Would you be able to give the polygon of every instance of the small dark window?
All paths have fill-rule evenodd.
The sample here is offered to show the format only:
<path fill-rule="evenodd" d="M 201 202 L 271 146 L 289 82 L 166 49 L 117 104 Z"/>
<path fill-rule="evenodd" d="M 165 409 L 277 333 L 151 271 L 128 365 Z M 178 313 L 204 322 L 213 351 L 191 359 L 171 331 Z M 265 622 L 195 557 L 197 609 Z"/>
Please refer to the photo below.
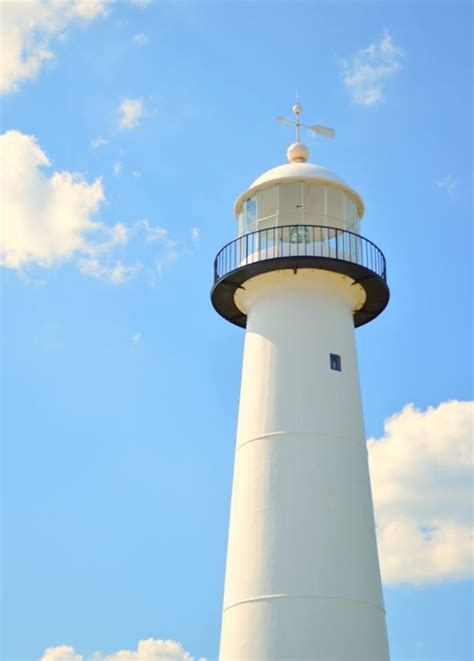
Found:
<path fill-rule="evenodd" d="M 330 356 L 330 367 L 332 370 L 341 371 L 341 356 L 336 354 L 331 353 Z"/>

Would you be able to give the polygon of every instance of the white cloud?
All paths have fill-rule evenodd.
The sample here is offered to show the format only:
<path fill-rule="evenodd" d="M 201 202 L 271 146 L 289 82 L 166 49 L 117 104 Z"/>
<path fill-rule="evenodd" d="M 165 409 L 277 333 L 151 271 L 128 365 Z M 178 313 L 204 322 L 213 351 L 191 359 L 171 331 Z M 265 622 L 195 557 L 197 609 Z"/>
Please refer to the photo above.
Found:
<path fill-rule="evenodd" d="M 118 223 L 112 227 L 111 238 L 110 244 L 106 246 L 107 248 L 112 247 L 116 245 L 122 245 L 126 244 L 128 240 L 129 230 L 123 223 Z"/>
<path fill-rule="evenodd" d="M 118 161 L 113 164 L 113 172 L 115 177 L 119 177 L 120 174 L 122 169 L 122 163 L 119 161 Z"/>
<path fill-rule="evenodd" d="M 149 36 L 147 34 L 143 33 L 137 33 L 133 35 L 132 39 L 133 43 L 139 47 L 141 47 L 147 44 L 149 40 Z"/>
<path fill-rule="evenodd" d="M 44 651 L 40 661 L 83 661 L 84 656 L 76 654 L 72 646 L 64 645 L 53 647 L 48 648 Z"/>
<path fill-rule="evenodd" d="M 137 332 L 133 334 L 131 339 L 132 343 L 132 344 L 136 345 L 141 344 L 142 340 L 142 334 L 141 332 Z"/>
<path fill-rule="evenodd" d="M 81 258 L 79 262 L 80 271 L 84 274 L 102 280 L 111 284 L 121 284 L 133 278 L 142 270 L 143 266 L 140 262 L 128 266 L 119 261 L 110 266 L 104 263 L 96 257 Z"/>
<path fill-rule="evenodd" d="M 380 42 L 370 44 L 367 48 L 359 50 L 351 59 L 342 61 L 343 79 L 346 86 L 351 92 L 354 103 L 365 106 L 373 106 L 381 103 L 385 100 L 384 91 L 386 81 L 402 68 L 401 62 L 403 55 L 402 49 L 395 45 L 389 33 L 386 29 Z"/>
<path fill-rule="evenodd" d="M 168 231 L 160 225 L 152 225 L 147 218 L 143 218 L 135 223 L 134 228 L 139 231 L 142 230 L 145 235 L 145 242 L 159 244 L 160 250 L 159 254 L 155 257 L 153 267 L 149 272 L 151 277 L 150 282 L 154 284 L 158 278 L 162 277 L 166 268 L 173 262 L 177 260 L 180 256 L 190 251 L 188 246 L 169 237 Z"/>
<path fill-rule="evenodd" d="M 119 118 L 119 127 L 122 129 L 129 129 L 137 127 L 139 125 L 140 121 L 145 115 L 145 107 L 143 101 L 140 99 L 125 98 L 120 102 L 118 110 Z"/>
<path fill-rule="evenodd" d="M 169 265 L 177 259 L 179 255 L 178 251 L 172 248 L 168 248 L 155 262 L 155 266 L 153 276 L 153 282 L 156 275 L 160 278 L 162 277 L 165 270 Z"/>
<path fill-rule="evenodd" d="M 136 178 L 140 178 L 141 176 L 141 172 L 137 170 L 133 170 L 132 173 L 133 177 Z"/>
<path fill-rule="evenodd" d="M 86 236 L 91 233 L 102 234 L 107 228 L 94 220 L 94 216 L 105 200 L 101 179 L 88 183 L 82 175 L 66 172 L 55 172 L 49 177 L 42 171 L 51 165 L 45 153 L 38 144 L 35 138 L 16 131 L 9 131 L 0 136 L 1 160 L 1 213 L 3 221 L 3 229 L 0 241 L 0 264 L 16 270 L 32 262 L 46 267 L 55 262 L 69 259 L 74 253 L 91 249 Z"/>
<path fill-rule="evenodd" d="M 182 256 L 195 254 L 199 245 L 200 235 L 200 230 L 196 227 L 191 228 L 191 242 L 180 242 L 170 238 L 167 231 L 159 226 L 150 226 L 146 218 L 137 222 L 137 226 L 142 226 L 147 234 L 147 241 L 159 241 L 162 251 L 155 260 L 151 281 L 153 284 L 158 279 L 162 277 L 167 267 Z"/>
<path fill-rule="evenodd" d="M 151 225 L 147 218 L 143 218 L 135 223 L 135 227 L 138 229 L 143 229 L 145 234 L 145 238 L 146 242 L 166 241 L 174 245 L 176 243 L 171 240 L 166 238 L 169 232 L 164 228 L 158 225 Z"/>
<path fill-rule="evenodd" d="M 15 131 L 9 131 L 0 136 L 1 165 L 0 186 L 2 193 L 0 203 L 0 214 L 2 221 L 2 231 L 0 235 L 0 265 L 21 272 L 31 266 L 47 267 L 69 260 L 79 260 L 79 266 L 82 273 L 114 283 L 124 282 L 137 274 L 142 266 L 136 263 L 128 266 L 119 262 L 109 265 L 103 262 L 113 249 L 127 244 L 130 231 L 123 223 L 117 223 L 112 226 L 100 222 L 94 218 L 106 200 L 100 177 L 89 184 L 82 175 L 69 172 L 56 172 L 49 176 L 43 170 L 51 166 L 49 159 L 34 137 Z"/>
<path fill-rule="evenodd" d="M 383 438 L 368 440 L 369 459 L 377 525 L 377 535 L 383 581 L 388 584 L 399 583 L 420 584 L 445 580 L 457 580 L 469 578 L 473 570 L 472 521 L 472 497 L 473 459 L 472 446 L 474 402 L 449 401 L 421 412 L 410 403 L 403 410 L 386 421 Z"/>
<path fill-rule="evenodd" d="M 91 661 L 206 661 L 204 658 L 196 659 L 188 652 L 186 652 L 181 643 L 171 640 L 149 639 L 139 641 L 136 651 L 120 650 L 109 655 L 104 655 L 98 651 L 91 656 Z M 43 654 L 40 661 L 83 661 L 84 657 L 76 653 L 72 647 L 64 645 L 64 646 L 48 648 Z"/>
<path fill-rule="evenodd" d="M 107 139 L 101 137 L 97 137 L 91 141 L 91 146 L 93 149 L 97 149 L 104 145 L 108 143 Z"/>
<path fill-rule="evenodd" d="M 24 0 L 20 3 L 9 0 L 0 0 L 1 24 L 0 93 L 12 93 L 18 91 L 19 83 L 36 77 L 44 63 L 55 58 L 50 45 L 54 39 L 64 36 L 67 29 L 75 24 L 86 24 L 107 13 L 107 0 L 44 0 L 40 2 L 36 0 Z"/>
<path fill-rule="evenodd" d="M 447 176 L 440 180 L 436 181 L 436 185 L 440 188 L 445 190 L 451 198 L 453 198 L 457 189 L 459 184 L 457 180 L 449 173 Z"/>

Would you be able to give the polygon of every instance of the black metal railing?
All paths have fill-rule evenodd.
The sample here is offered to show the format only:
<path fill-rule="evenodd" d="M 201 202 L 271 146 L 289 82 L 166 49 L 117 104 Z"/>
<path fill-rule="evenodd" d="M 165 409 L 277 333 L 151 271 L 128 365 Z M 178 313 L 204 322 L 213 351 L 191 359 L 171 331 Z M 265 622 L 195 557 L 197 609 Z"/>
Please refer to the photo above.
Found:
<path fill-rule="evenodd" d="M 357 264 L 375 273 L 386 282 L 386 263 L 384 255 L 378 247 L 369 240 L 353 232 L 327 226 L 309 225 L 287 225 L 267 228 L 243 235 L 225 245 L 217 254 L 214 264 L 214 283 L 237 269 L 265 260 L 298 257 L 324 258 Z"/>

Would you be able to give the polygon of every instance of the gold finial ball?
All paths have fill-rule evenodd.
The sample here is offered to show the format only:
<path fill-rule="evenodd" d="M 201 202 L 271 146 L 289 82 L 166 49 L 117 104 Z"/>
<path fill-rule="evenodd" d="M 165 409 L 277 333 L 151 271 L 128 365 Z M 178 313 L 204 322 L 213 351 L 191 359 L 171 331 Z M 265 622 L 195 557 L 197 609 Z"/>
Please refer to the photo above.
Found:
<path fill-rule="evenodd" d="M 302 112 L 303 109 L 299 103 L 297 103 L 293 106 L 292 110 L 295 115 L 299 116 Z"/>
<path fill-rule="evenodd" d="M 301 143 L 294 143 L 288 148 L 287 153 L 287 157 L 290 162 L 306 162 L 309 157 L 309 151 L 307 147 Z"/>

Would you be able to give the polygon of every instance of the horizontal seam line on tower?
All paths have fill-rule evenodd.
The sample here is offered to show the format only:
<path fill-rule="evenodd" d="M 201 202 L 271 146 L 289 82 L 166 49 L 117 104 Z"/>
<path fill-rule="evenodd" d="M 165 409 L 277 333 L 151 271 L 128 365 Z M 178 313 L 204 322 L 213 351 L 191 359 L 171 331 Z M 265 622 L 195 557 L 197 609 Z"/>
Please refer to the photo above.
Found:
<path fill-rule="evenodd" d="M 385 609 L 377 604 L 363 600 L 355 599 L 348 597 L 324 595 L 295 595 L 275 594 L 273 595 L 262 595 L 264 596 L 250 598 L 239 601 L 224 607 L 223 612 L 236 606 L 248 603 L 267 600 L 288 599 L 327 599 L 347 601 L 367 605 L 382 611 L 385 615 Z"/>
<path fill-rule="evenodd" d="M 357 443 L 360 441 L 350 437 L 330 433 L 316 432 L 300 432 L 278 431 L 276 432 L 271 432 L 259 435 L 251 438 L 238 445 L 236 448 L 236 451 L 248 444 L 255 441 L 273 437 L 276 436 L 289 435 L 312 436 L 329 436 L 337 438 L 346 441 Z"/>

